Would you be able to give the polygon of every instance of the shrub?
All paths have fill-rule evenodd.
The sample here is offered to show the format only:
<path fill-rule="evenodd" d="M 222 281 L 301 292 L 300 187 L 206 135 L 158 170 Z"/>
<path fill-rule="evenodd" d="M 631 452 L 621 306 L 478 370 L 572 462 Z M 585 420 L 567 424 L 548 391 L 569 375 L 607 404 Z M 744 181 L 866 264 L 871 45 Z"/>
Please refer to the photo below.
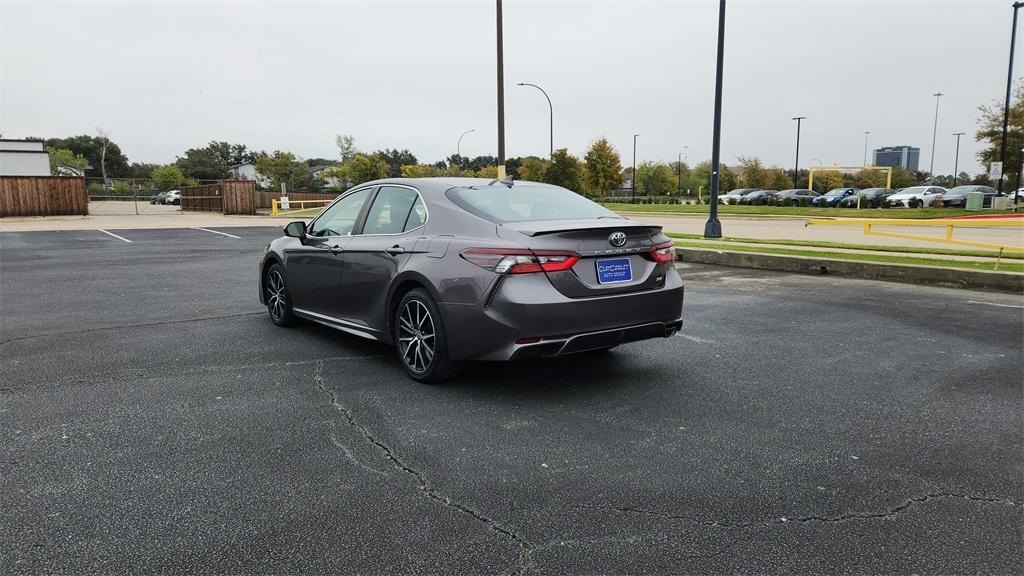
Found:
<path fill-rule="evenodd" d="M 806 197 L 800 197 L 798 200 L 798 205 L 802 207 L 806 207 L 810 205 L 811 199 L 810 199 Z"/>
<path fill-rule="evenodd" d="M 105 189 L 103 185 L 97 182 L 88 183 L 87 190 L 88 195 L 93 196 L 101 196 L 105 194 Z"/>
<path fill-rule="evenodd" d="M 920 208 L 923 204 L 922 200 L 918 198 L 914 197 L 916 198 L 911 198 L 907 203 L 909 208 Z"/>
<path fill-rule="evenodd" d="M 944 204 L 941 195 L 936 195 L 931 198 L 929 203 L 929 207 L 934 208 L 940 208 L 944 207 Z"/>
<path fill-rule="evenodd" d="M 879 204 L 881 208 L 890 208 L 893 206 L 892 205 L 888 198 L 883 198 Z"/>
<path fill-rule="evenodd" d="M 129 184 L 122 182 L 118 182 L 113 185 L 112 190 L 113 195 L 119 195 L 126 196 L 131 194 L 131 188 Z"/>

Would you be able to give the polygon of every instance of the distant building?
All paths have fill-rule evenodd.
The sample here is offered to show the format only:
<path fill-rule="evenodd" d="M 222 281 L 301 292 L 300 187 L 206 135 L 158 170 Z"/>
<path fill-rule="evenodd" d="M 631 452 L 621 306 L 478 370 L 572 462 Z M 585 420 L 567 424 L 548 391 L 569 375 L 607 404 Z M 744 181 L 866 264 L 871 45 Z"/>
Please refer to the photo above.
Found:
<path fill-rule="evenodd" d="M 50 169 L 49 156 L 44 147 L 43 142 L 23 140 L 0 139 L 0 176 L 50 176 Z"/>
<path fill-rule="evenodd" d="M 255 181 L 260 188 L 265 188 L 269 187 L 271 183 L 270 179 L 264 176 L 257 171 L 255 164 L 251 163 L 244 163 L 242 164 L 236 164 L 229 167 L 232 175 L 232 179 L 237 180 L 248 180 Z"/>
<path fill-rule="evenodd" d="M 917 171 L 918 167 L 920 152 L 919 148 L 909 146 L 880 147 L 873 151 L 873 165 L 878 166 L 901 167 L 909 171 Z"/>
<path fill-rule="evenodd" d="M 330 174 L 329 170 L 336 166 L 330 165 L 315 165 L 309 167 L 309 172 L 311 180 L 318 180 L 322 182 L 324 187 L 333 188 L 343 187 L 344 183 L 338 178 L 327 175 Z"/>

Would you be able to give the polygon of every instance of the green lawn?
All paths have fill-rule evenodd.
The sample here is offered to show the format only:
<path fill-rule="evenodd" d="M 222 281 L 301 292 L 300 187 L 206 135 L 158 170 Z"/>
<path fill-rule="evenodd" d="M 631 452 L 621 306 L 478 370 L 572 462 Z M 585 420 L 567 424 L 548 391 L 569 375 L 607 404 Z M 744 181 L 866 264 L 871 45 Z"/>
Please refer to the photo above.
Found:
<path fill-rule="evenodd" d="M 806 247 L 836 248 L 871 251 L 896 252 L 913 254 L 950 255 L 977 257 L 998 257 L 998 251 L 953 249 L 947 248 L 931 248 L 890 246 L 824 241 L 812 241 L 777 239 L 764 239 L 733 237 L 725 237 L 714 240 L 704 240 L 702 234 L 664 233 L 669 237 L 682 239 L 697 240 L 714 243 L 750 243 L 787 246 Z M 1007 259 L 1024 260 L 1024 253 L 1004 252 L 1002 258 Z"/>
<path fill-rule="evenodd" d="M 817 251 L 782 248 L 766 248 L 731 245 L 726 242 L 699 242 L 684 240 L 675 240 L 676 246 L 692 248 L 719 249 L 740 252 L 747 252 L 789 256 L 798 256 L 897 264 L 906 264 L 950 268 L 958 268 L 991 271 L 996 269 L 994 262 L 985 262 L 954 260 L 934 259 L 916 257 L 875 254 L 862 254 L 842 252 Z M 1024 262 L 999 262 L 998 271 L 1024 273 Z"/>
<path fill-rule="evenodd" d="M 779 206 L 720 205 L 719 215 L 756 216 L 799 216 L 822 217 L 873 218 L 897 218 L 906 219 L 955 217 L 980 213 L 956 208 L 883 209 L 823 208 Z M 709 214 L 710 205 L 650 204 L 636 204 L 608 203 L 603 205 L 614 212 L 631 212 L 681 214 Z M 997 211 L 985 210 L 983 214 L 1013 213 L 1011 211 Z"/>

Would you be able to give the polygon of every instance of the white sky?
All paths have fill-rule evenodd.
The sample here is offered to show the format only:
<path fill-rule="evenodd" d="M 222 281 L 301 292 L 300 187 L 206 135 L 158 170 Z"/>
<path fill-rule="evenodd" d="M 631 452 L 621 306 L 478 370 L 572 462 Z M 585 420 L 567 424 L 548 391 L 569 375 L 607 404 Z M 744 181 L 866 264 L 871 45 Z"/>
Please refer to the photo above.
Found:
<path fill-rule="evenodd" d="M 462 131 L 477 129 L 463 140 L 463 155 L 496 154 L 494 2 L 330 2 L 308 3 L 234 2 L 0 2 L 0 128 L 5 138 L 69 136 L 105 128 L 131 161 L 168 163 L 185 150 L 215 140 L 243 143 L 254 149 L 286 149 L 305 157 L 336 157 L 335 133 L 353 134 L 361 150 L 407 146 L 424 163 L 451 155 Z M 727 14 L 722 159 L 731 164 L 738 155 L 760 156 L 769 165 L 792 166 L 796 115 L 806 116 L 801 139 L 801 166 L 816 162 L 860 165 L 866 129 L 871 131 L 870 147 L 907 144 L 921 147 L 921 169 L 928 168 L 935 100 L 931 94 L 941 91 L 935 173 L 953 172 L 954 131 L 968 132 L 961 143 L 961 170 L 980 171 L 974 156 L 977 107 L 1004 96 L 1012 9 L 1010 1 L 907 2 L 729 1 Z M 718 2 L 534 2 L 504 1 L 507 156 L 548 154 L 548 109 L 543 96 L 533 88 L 515 86 L 522 81 L 543 85 L 554 102 L 555 144 L 581 156 L 592 139 L 605 135 L 618 149 L 626 166 L 631 162 L 633 133 L 639 133 L 637 160 L 673 161 L 687 146 L 690 163 L 710 158 Z"/>

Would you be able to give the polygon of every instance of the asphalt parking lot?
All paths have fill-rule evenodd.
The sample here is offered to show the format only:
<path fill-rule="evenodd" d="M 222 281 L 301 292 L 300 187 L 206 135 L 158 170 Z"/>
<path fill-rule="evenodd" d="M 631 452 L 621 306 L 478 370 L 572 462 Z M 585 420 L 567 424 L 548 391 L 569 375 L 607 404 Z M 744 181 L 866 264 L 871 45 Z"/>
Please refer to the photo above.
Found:
<path fill-rule="evenodd" d="M 1022 573 L 1024 507 L 1024 297 L 691 265 L 682 269 L 688 290 L 682 336 L 624 346 L 610 353 L 524 363 L 471 365 L 457 381 L 429 388 L 407 379 L 389 348 L 310 324 L 290 329 L 275 328 L 257 301 L 255 263 L 277 228 L 234 228 L 219 230 L 88 230 L 0 234 L 0 573 L 357 573 L 361 574 Z"/>

